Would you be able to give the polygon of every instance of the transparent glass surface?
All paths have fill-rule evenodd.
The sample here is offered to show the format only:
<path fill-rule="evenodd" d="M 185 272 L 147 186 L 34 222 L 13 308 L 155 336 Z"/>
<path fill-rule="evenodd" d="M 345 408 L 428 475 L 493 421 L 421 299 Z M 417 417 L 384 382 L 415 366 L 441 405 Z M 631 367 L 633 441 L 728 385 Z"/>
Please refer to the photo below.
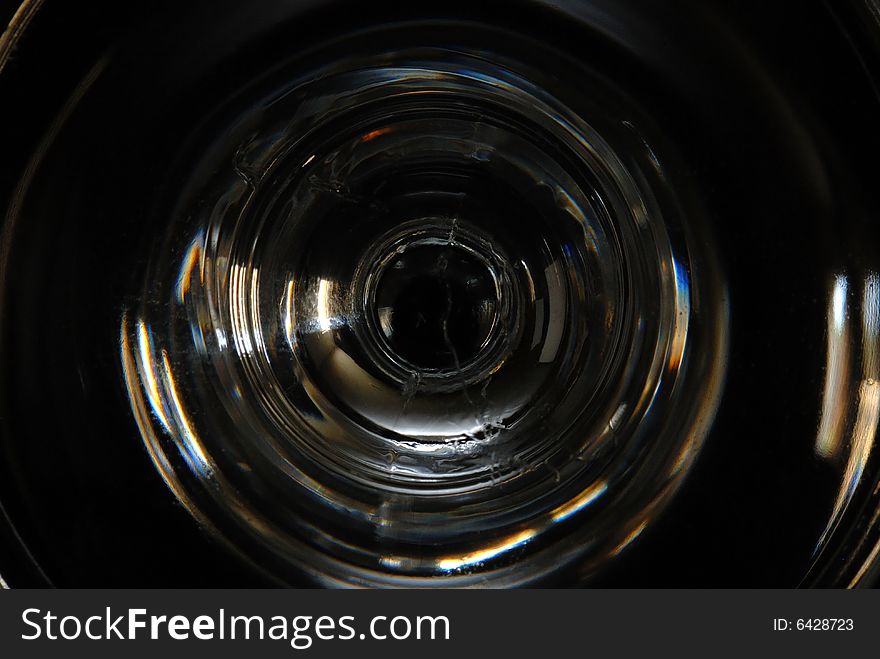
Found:
<path fill-rule="evenodd" d="M 157 465 L 188 506 L 212 525 L 234 524 L 277 560 L 320 571 L 321 579 L 371 583 L 474 582 L 527 583 L 563 561 L 590 557 L 598 566 L 643 529 L 685 471 L 703 439 L 700 416 L 714 414 L 722 376 L 726 323 L 719 290 L 706 304 L 713 335 L 692 326 L 693 269 L 684 243 L 675 252 L 651 184 L 662 186 L 660 163 L 630 170 L 597 130 L 526 79 L 465 52 L 438 50 L 386 53 L 379 63 L 360 56 L 290 83 L 244 114 L 194 171 L 207 176 L 193 184 L 151 258 L 141 304 L 125 312 L 121 334 L 122 357 L 133 408 Z M 626 125 L 619 138 L 651 165 L 652 153 Z M 705 352 L 695 364 L 689 350 L 701 341 Z"/>
<path fill-rule="evenodd" d="M 356 3 L 274 1 L 261 3 L 217 2 L 211 14 L 175 3 L 31 7 L 0 43 L 0 93 L 16 99 L 0 123 L 8 147 L 0 187 L 5 209 L 0 258 L 0 500 L 4 514 L 0 572 L 8 582 L 85 585 L 244 585 L 403 586 L 860 585 L 870 580 L 878 552 L 876 431 L 880 420 L 880 290 L 875 179 L 878 33 L 872 2 L 804 2 L 796 15 L 781 1 L 756 10 L 731 2 L 682 2 L 675 11 L 627 0 L 488 3 Z"/>

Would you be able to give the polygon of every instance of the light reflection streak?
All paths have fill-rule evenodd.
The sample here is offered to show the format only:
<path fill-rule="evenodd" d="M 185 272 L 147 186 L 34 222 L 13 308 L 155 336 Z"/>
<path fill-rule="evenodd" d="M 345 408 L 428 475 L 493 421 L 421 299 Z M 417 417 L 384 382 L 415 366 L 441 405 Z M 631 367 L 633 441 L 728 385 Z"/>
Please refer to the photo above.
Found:
<path fill-rule="evenodd" d="M 171 424 L 165 413 L 159 387 L 153 368 L 153 353 L 151 340 L 148 329 L 143 321 L 139 319 L 137 323 L 137 329 L 140 365 L 138 370 L 142 375 L 145 392 L 149 403 L 156 417 L 160 421 L 167 431 L 171 432 Z"/>
<path fill-rule="evenodd" d="M 684 267 L 671 253 L 668 259 L 661 262 L 662 278 L 668 281 L 670 274 L 666 263 L 671 264 L 675 303 L 671 310 L 675 315 L 671 320 L 671 336 L 664 341 L 658 341 L 655 354 L 656 364 L 652 369 L 665 369 L 665 373 L 658 373 L 658 377 L 645 378 L 645 386 L 632 410 L 644 410 L 643 415 L 648 417 L 666 378 L 673 383 L 681 366 L 686 347 L 691 309 L 691 292 L 688 277 Z M 724 350 L 715 353 L 718 357 L 713 369 L 711 380 L 712 387 L 706 390 L 706 410 L 712 412 L 706 418 L 713 418 L 720 394 L 720 379 L 715 376 L 724 365 L 723 355 L 726 355 L 727 310 L 725 306 L 723 320 L 719 323 L 716 335 L 717 348 Z M 638 331 L 643 333 L 645 326 L 645 319 L 640 317 L 638 321 Z M 690 442 L 686 442 L 681 450 L 686 451 Z"/>
<path fill-rule="evenodd" d="M 212 470 L 202 449 L 201 444 L 196 434 L 181 402 L 171 368 L 167 352 L 162 350 L 163 379 L 171 407 L 170 411 L 176 422 L 176 427 L 180 430 L 187 460 L 192 468 L 203 474 L 210 474 Z"/>
<path fill-rule="evenodd" d="M 150 335 L 150 331 L 143 319 L 138 319 L 136 326 L 138 349 L 136 360 L 134 359 L 129 338 L 128 317 L 124 315 L 120 335 L 123 369 L 131 401 L 144 400 L 139 396 L 133 395 L 138 387 L 144 392 L 151 411 L 169 434 L 177 439 L 191 467 L 204 474 L 211 474 L 211 468 L 202 450 L 200 442 L 185 411 L 178 393 L 167 352 L 162 349 L 161 360 L 154 361 L 155 353 Z M 146 427 L 143 410 L 134 409 L 144 439 L 154 435 L 144 432 Z M 148 447 L 153 451 L 148 441 Z"/>
<path fill-rule="evenodd" d="M 247 313 L 240 301 L 244 299 L 243 294 L 248 294 L 247 277 L 247 267 L 234 263 L 231 268 L 230 279 L 230 298 L 235 301 L 230 307 L 230 319 L 236 330 L 233 334 L 236 346 L 240 354 L 251 354 L 255 351 L 248 321 L 243 315 Z M 252 282 L 256 282 L 257 270 L 252 271 Z"/>
<path fill-rule="evenodd" d="M 852 453 L 846 471 L 845 477 L 847 496 L 851 497 L 861 477 L 874 443 L 878 425 L 878 412 L 880 412 L 880 386 L 877 381 L 880 376 L 880 348 L 877 343 L 880 329 L 880 277 L 872 273 L 865 282 L 862 311 L 863 326 L 862 337 L 862 380 L 859 387 L 859 405 L 853 430 Z"/>
<path fill-rule="evenodd" d="M 185 501 L 184 493 L 172 475 L 172 468 L 164 452 L 159 448 L 159 440 L 152 424 L 150 410 L 157 411 L 152 400 L 146 406 L 141 391 L 146 392 L 149 399 L 149 386 L 141 375 L 143 364 L 138 364 L 138 355 L 144 358 L 140 349 L 135 353 L 131 344 L 131 329 L 127 311 L 122 316 L 120 331 L 120 348 L 123 373 L 134 416 L 146 448 L 166 484 L 181 501 Z M 139 329 L 145 325 L 140 319 L 137 323 L 138 329 L 138 338 L 142 337 Z M 167 425 L 166 429 L 171 432 Z"/>
<path fill-rule="evenodd" d="M 366 143 L 391 132 L 395 129 L 391 125 L 368 132 L 361 137 L 361 142 Z"/>
<path fill-rule="evenodd" d="M 545 277 L 548 289 L 547 312 L 547 328 L 544 340 L 544 345 L 539 358 L 539 363 L 549 363 L 554 361 L 559 350 L 563 335 L 565 315 L 565 295 L 561 292 L 565 289 L 561 272 L 562 267 L 559 261 L 554 261 L 545 268 Z"/>
<path fill-rule="evenodd" d="M 630 531 L 618 545 L 609 552 L 609 556 L 615 556 L 621 553 L 622 551 L 639 537 L 646 527 L 648 523 L 648 519 L 645 519 Z"/>
<path fill-rule="evenodd" d="M 197 265 L 201 264 L 202 246 L 203 234 L 200 232 L 198 236 L 191 242 L 185 253 L 175 287 L 176 296 L 178 303 L 183 304 L 191 286 L 192 275 Z"/>
<path fill-rule="evenodd" d="M 828 523 L 815 547 L 814 554 L 818 554 L 841 519 L 861 482 L 861 478 L 874 444 L 880 417 L 880 344 L 880 276 L 871 272 L 866 278 L 863 291 L 861 312 L 862 320 L 861 334 L 862 339 L 861 379 L 858 385 L 857 407 L 850 437 L 850 448 L 839 491 Z M 845 305 L 839 303 L 839 299 L 835 294 L 831 302 L 831 314 L 840 313 L 846 325 Z M 847 407 L 843 398 L 840 405 Z"/>
<path fill-rule="evenodd" d="M 667 366 L 667 370 L 673 373 L 679 370 L 685 349 L 690 315 L 690 289 L 687 272 L 682 264 L 675 257 L 671 259 L 676 290 L 676 315 Z"/>
<path fill-rule="evenodd" d="M 332 328 L 329 309 L 329 299 L 331 282 L 325 279 L 321 279 L 319 283 L 317 298 L 317 309 L 319 325 L 321 332 L 327 332 Z"/>
<path fill-rule="evenodd" d="M 859 586 L 866 575 L 871 566 L 875 565 L 877 560 L 880 555 L 880 541 L 877 541 L 869 553 L 866 559 L 862 563 L 859 569 L 846 587 L 851 589 Z M 870 526 L 873 527 L 877 524 L 878 519 L 876 515 L 872 520 Z"/>
<path fill-rule="evenodd" d="M 284 308 L 283 320 L 284 324 L 285 336 L 289 346 L 292 351 L 296 351 L 296 338 L 294 330 L 295 324 L 294 287 L 294 280 L 290 279 L 287 284 L 285 296 L 283 304 Z"/>
<path fill-rule="evenodd" d="M 249 316 L 250 326 L 253 330 L 249 334 L 254 336 L 253 340 L 249 342 L 251 346 L 255 345 L 260 347 L 265 345 L 262 335 L 262 324 L 260 323 L 259 308 L 260 287 L 259 284 L 259 268 L 254 267 L 251 272 Z M 252 346 L 251 350 L 255 349 Z"/>
<path fill-rule="evenodd" d="M 484 549 L 459 556 L 451 556 L 437 560 L 437 567 L 443 570 L 450 571 L 479 564 L 527 543 L 537 535 L 538 531 L 534 529 L 526 529 Z"/>
<path fill-rule="evenodd" d="M 607 481 L 602 480 L 592 484 L 579 495 L 562 505 L 552 511 L 551 517 L 554 522 L 559 522 L 577 513 L 594 502 L 606 492 L 608 487 Z"/>
<path fill-rule="evenodd" d="M 696 420 L 688 441 L 684 442 L 669 472 L 670 477 L 675 477 L 686 471 L 695 458 L 700 447 L 702 438 L 707 435 L 716 415 L 722 395 L 727 365 L 729 343 L 728 332 L 730 315 L 729 300 L 726 288 L 722 288 L 716 323 L 711 339 L 709 354 L 714 355 L 703 386 L 704 394 L 702 403 L 694 411 Z"/>
<path fill-rule="evenodd" d="M 483 563 L 516 548 L 520 547 L 539 535 L 552 525 L 564 521 L 579 513 L 597 501 L 608 489 L 607 481 L 602 480 L 592 483 L 579 494 L 570 500 L 551 511 L 544 521 L 531 528 L 520 532 L 483 549 L 458 556 L 447 556 L 436 561 L 436 565 L 440 570 L 451 571 Z M 384 557 L 389 561 L 400 560 L 393 557 Z M 630 540 L 635 539 L 635 534 Z M 647 520 L 642 526 L 646 526 Z"/>
<path fill-rule="evenodd" d="M 824 458 L 831 458 L 837 455 L 842 447 L 847 409 L 848 384 L 850 377 L 850 340 L 847 313 L 848 280 L 844 275 L 838 275 L 834 278 L 827 317 L 827 361 L 819 429 L 817 434 L 816 449 L 817 454 Z"/>

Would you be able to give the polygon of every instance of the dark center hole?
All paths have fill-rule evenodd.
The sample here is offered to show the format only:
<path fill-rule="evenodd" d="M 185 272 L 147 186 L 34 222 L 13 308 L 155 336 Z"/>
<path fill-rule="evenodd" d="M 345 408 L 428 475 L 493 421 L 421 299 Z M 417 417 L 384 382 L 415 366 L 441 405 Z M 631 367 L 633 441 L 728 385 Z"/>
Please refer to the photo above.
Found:
<path fill-rule="evenodd" d="M 474 255 L 463 249 L 432 247 L 413 248 L 392 261 L 378 283 L 377 298 L 380 326 L 392 350 L 400 357 L 415 366 L 428 369 L 453 369 L 473 359 L 487 340 L 492 328 L 497 304 L 494 281 L 486 265 Z"/>

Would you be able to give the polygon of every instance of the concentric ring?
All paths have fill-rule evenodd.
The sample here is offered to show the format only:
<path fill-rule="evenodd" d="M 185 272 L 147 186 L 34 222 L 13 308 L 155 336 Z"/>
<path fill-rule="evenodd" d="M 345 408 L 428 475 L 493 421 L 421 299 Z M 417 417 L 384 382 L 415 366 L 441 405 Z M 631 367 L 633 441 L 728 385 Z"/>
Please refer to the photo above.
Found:
<path fill-rule="evenodd" d="M 718 280 L 710 271 L 698 288 L 690 250 L 712 248 L 683 242 L 682 218 L 667 216 L 675 207 L 654 193 L 663 186 L 660 163 L 649 147 L 653 171 L 628 160 L 584 116 L 530 80 L 528 66 L 456 49 L 430 48 L 351 58 L 291 76 L 237 117 L 208 155 L 198 164 L 167 227 L 165 245 L 151 256 L 140 304 L 126 311 L 122 326 L 123 360 L 132 406 L 153 459 L 174 492 L 197 517 L 283 582 L 293 570 L 333 584 L 446 585 L 530 583 L 575 560 L 599 566 L 637 536 L 672 493 L 702 441 L 702 418 L 710 416 L 720 388 L 724 330 L 694 327 L 693 308 Z M 713 353 L 691 363 L 694 344 Z"/>

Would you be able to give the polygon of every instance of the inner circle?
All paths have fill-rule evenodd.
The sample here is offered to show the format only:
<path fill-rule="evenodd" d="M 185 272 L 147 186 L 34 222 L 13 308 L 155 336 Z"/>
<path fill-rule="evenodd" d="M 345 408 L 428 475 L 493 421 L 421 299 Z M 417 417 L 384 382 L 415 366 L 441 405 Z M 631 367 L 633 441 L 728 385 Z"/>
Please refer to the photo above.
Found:
<path fill-rule="evenodd" d="M 480 255 L 450 240 L 435 239 L 421 242 L 396 251 L 388 260 L 376 281 L 375 310 L 381 335 L 392 355 L 414 367 L 431 370 L 452 370 L 474 360 L 488 343 L 497 320 L 500 293 L 497 278 L 491 267 Z"/>

